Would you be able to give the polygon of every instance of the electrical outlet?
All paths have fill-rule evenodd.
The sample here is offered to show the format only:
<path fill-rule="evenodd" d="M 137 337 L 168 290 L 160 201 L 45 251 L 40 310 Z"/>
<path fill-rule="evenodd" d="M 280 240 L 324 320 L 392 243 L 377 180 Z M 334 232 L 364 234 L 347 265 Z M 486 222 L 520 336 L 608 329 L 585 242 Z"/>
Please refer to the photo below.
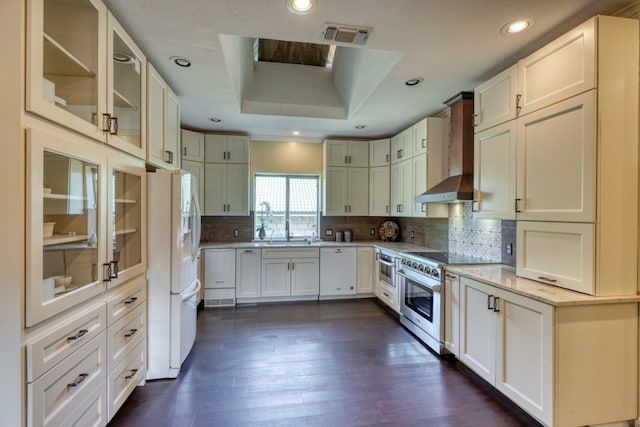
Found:
<path fill-rule="evenodd" d="M 239 231 L 238 229 L 234 229 L 233 233 L 234 235 L 234 237 L 238 237 L 239 235 Z"/>
<path fill-rule="evenodd" d="M 375 229 L 373 228 L 371 228 L 369 233 L 371 234 L 369 235 L 373 235 L 371 236 L 375 235 Z"/>
<path fill-rule="evenodd" d="M 326 229 L 325 231 L 325 235 L 328 236 L 332 236 L 333 234 L 333 230 L 331 229 Z"/>
<path fill-rule="evenodd" d="M 513 245 L 512 243 L 508 243 L 506 246 L 506 251 L 507 255 L 513 255 Z"/>
<path fill-rule="evenodd" d="M 415 233 L 412 229 L 410 232 L 410 238 L 413 239 L 415 238 Z"/>

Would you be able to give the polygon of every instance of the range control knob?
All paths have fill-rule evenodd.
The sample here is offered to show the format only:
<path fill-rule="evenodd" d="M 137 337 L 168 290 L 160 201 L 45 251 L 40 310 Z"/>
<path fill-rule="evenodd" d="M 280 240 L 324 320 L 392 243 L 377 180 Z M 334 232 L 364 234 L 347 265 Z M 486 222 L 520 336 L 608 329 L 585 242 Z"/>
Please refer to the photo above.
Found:
<path fill-rule="evenodd" d="M 411 262 L 411 267 L 415 269 L 417 269 L 418 265 L 418 263 L 414 261 Z"/>
<path fill-rule="evenodd" d="M 432 271 L 428 266 L 424 266 L 424 272 L 427 274 L 431 274 L 431 270 Z"/>
<path fill-rule="evenodd" d="M 406 259 L 402 259 L 401 262 L 402 265 L 407 265 L 408 261 Z"/>
<path fill-rule="evenodd" d="M 435 279 L 439 278 L 439 273 L 436 269 L 432 269 L 431 272 L 432 277 L 437 278 Z"/>
<path fill-rule="evenodd" d="M 420 264 L 418 268 L 420 272 L 424 272 L 425 270 L 425 266 L 421 264 Z"/>

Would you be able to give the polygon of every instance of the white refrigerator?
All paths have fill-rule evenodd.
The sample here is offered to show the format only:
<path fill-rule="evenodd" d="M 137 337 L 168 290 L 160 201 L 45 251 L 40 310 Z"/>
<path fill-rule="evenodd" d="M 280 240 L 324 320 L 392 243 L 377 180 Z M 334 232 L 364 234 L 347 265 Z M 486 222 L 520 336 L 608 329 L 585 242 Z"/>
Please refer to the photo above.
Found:
<path fill-rule="evenodd" d="M 192 348 L 196 334 L 197 307 L 201 285 L 198 276 L 200 229 L 200 211 L 198 197 L 198 182 L 194 176 L 184 171 L 158 170 L 147 174 L 147 184 L 148 268 L 147 272 L 148 288 L 148 360 L 147 379 L 174 378 L 178 376 L 182 364 Z"/>

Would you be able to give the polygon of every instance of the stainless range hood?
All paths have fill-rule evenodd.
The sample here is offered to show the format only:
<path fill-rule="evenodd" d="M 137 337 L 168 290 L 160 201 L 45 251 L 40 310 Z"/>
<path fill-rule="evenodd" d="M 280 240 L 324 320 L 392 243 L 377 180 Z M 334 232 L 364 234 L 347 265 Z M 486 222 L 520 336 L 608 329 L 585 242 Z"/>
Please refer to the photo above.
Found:
<path fill-rule="evenodd" d="M 448 202 L 473 201 L 473 169 L 474 165 L 473 156 L 473 92 L 462 92 L 444 102 L 451 107 L 449 161 L 449 177 L 421 194 L 414 197 L 414 202 L 418 203 L 433 202 Z"/>

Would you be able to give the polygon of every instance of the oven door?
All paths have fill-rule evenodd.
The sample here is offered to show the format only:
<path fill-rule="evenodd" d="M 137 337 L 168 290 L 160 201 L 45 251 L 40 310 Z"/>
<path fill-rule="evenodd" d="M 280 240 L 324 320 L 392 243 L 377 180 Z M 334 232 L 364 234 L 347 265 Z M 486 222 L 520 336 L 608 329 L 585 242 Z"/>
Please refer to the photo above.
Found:
<path fill-rule="evenodd" d="M 443 335 L 443 325 L 441 321 L 442 310 L 441 287 L 441 282 L 428 278 L 408 276 L 401 271 L 399 274 L 401 278 L 401 312 L 403 316 L 431 337 L 434 341 L 441 342 Z"/>
<path fill-rule="evenodd" d="M 395 262 L 393 258 L 382 254 L 378 254 L 377 260 L 378 264 L 378 278 L 380 282 L 384 282 L 391 286 L 395 287 L 395 283 L 394 279 L 396 267 Z"/>

